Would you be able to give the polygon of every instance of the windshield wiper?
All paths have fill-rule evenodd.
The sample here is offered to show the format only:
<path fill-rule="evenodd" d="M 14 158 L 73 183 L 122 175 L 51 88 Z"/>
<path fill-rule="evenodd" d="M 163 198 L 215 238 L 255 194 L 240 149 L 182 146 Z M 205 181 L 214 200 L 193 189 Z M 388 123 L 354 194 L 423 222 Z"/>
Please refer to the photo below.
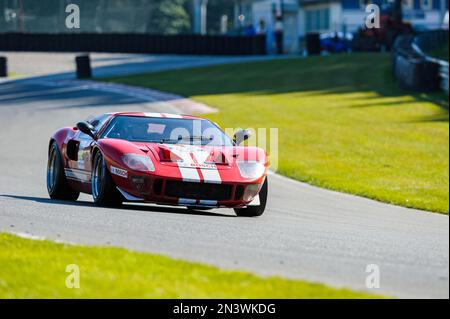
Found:
<path fill-rule="evenodd" d="M 156 143 L 160 144 L 169 143 L 177 143 L 178 141 L 179 140 L 167 139 L 159 139 L 157 140 L 147 140 L 144 142 L 149 143 Z"/>
<path fill-rule="evenodd" d="M 168 143 L 175 144 L 183 140 L 188 140 L 193 141 L 197 140 L 202 141 L 212 141 L 213 139 L 213 137 L 207 138 L 209 137 L 201 136 L 194 136 L 190 137 L 184 136 L 186 137 L 180 137 L 177 139 L 169 139 L 171 138 L 166 139 L 152 140 L 146 142 L 151 143 L 157 143 L 161 144 Z"/>
<path fill-rule="evenodd" d="M 189 139 L 191 141 L 197 140 L 204 141 L 212 141 L 213 139 L 213 137 L 208 137 L 210 138 L 203 136 L 193 136 L 191 137 L 182 137 L 178 139 L 180 140 L 184 140 Z"/>
<path fill-rule="evenodd" d="M 174 144 L 178 142 L 178 140 L 172 139 L 162 139 L 155 142 L 162 144 L 166 143 L 170 143 Z"/>

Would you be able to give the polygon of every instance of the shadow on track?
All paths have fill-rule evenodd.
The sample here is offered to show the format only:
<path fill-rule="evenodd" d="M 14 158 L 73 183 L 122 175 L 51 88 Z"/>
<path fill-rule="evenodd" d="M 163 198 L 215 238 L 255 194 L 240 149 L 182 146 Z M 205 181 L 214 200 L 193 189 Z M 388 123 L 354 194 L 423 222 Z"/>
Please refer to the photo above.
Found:
<path fill-rule="evenodd" d="M 29 196 L 24 196 L 4 194 L 0 194 L 0 197 L 31 201 L 39 203 L 48 204 L 64 205 L 84 207 L 100 208 L 104 209 L 119 210 L 126 210 L 145 211 L 161 213 L 169 213 L 176 214 L 193 215 L 217 217 L 235 217 L 234 215 L 230 215 L 196 210 L 189 210 L 185 208 L 177 207 L 158 206 L 149 204 L 147 205 L 139 205 L 127 203 L 117 208 L 99 207 L 92 202 L 80 201 L 73 201 L 55 200 L 48 198 L 37 197 Z"/>

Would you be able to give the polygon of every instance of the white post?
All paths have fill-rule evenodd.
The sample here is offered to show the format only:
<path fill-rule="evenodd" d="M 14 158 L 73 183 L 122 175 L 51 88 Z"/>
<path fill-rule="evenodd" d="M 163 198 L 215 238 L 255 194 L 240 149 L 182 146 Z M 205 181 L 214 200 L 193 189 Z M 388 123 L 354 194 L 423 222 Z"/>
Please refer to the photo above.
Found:
<path fill-rule="evenodd" d="M 228 17 L 227 15 L 223 15 L 221 16 L 220 33 L 222 34 L 226 34 L 228 31 Z"/>
<path fill-rule="evenodd" d="M 207 33 L 207 4 L 208 0 L 202 0 L 201 3 L 201 33 L 202 35 L 206 35 Z"/>
<path fill-rule="evenodd" d="M 440 7 L 441 5 L 441 25 L 443 22 L 447 11 L 446 4 L 446 2 L 449 0 L 445 1 L 447 0 L 441 0 Z"/>
<path fill-rule="evenodd" d="M 207 32 L 207 0 L 193 0 L 194 4 L 193 5 L 194 9 L 193 26 L 193 32 L 197 34 L 200 34 L 205 35 Z"/>

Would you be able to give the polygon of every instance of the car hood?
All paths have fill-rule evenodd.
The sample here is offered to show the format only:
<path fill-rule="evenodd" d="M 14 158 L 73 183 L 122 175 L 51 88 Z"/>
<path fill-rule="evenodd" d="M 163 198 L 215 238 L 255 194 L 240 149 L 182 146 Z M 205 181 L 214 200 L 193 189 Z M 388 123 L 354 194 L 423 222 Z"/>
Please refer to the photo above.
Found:
<path fill-rule="evenodd" d="M 151 150 L 157 160 L 163 163 L 172 163 L 178 166 L 192 167 L 209 168 L 209 166 L 219 169 L 223 169 L 234 166 L 237 161 L 256 161 L 266 163 L 267 159 L 266 154 L 262 149 L 254 147 L 224 146 L 211 146 L 176 144 L 165 144 L 147 143 L 147 147 Z"/>
<path fill-rule="evenodd" d="M 114 139 L 99 140 L 99 144 L 106 153 L 116 158 L 120 158 L 123 154 L 132 153 L 143 155 L 147 154 L 155 161 L 163 165 L 171 166 L 196 167 L 205 168 L 226 169 L 235 166 L 236 161 L 257 161 L 268 165 L 268 160 L 265 151 L 256 147 L 232 146 L 211 146 L 175 144 L 145 143 L 147 142 L 132 142 L 124 140 Z"/>

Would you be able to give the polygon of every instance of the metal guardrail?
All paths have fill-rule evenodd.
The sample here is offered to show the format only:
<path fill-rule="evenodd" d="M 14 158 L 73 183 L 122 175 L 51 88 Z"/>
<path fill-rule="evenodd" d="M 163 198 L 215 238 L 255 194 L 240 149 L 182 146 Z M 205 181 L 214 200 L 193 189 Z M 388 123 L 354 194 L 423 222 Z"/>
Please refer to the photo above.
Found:
<path fill-rule="evenodd" d="M 441 60 L 430 56 L 425 53 L 424 50 L 429 51 L 436 49 L 446 41 L 448 41 L 449 31 L 447 30 L 436 30 L 423 33 L 415 37 L 411 45 L 413 49 L 419 56 L 423 57 L 426 61 L 437 64 L 439 66 L 438 77 L 439 75 L 440 88 L 449 96 L 449 62 Z"/>
<path fill-rule="evenodd" d="M 407 34 L 396 37 L 392 50 L 392 70 L 394 78 L 400 86 L 406 89 L 420 92 L 425 91 L 430 91 L 439 90 L 439 80 L 438 71 L 439 67 L 436 63 L 428 61 L 420 54 L 413 49 L 412 44 L 414 40 L 414 36 L 411 34 Z"/>
<path fill-rule="evenodd" d="M 449 63 L 446 63 L 446 65 L 441 65 L 440 69 L 439 70 L 439 75 L 441 79 L 441 89 L 443 89 L 449 96 Z"/>

